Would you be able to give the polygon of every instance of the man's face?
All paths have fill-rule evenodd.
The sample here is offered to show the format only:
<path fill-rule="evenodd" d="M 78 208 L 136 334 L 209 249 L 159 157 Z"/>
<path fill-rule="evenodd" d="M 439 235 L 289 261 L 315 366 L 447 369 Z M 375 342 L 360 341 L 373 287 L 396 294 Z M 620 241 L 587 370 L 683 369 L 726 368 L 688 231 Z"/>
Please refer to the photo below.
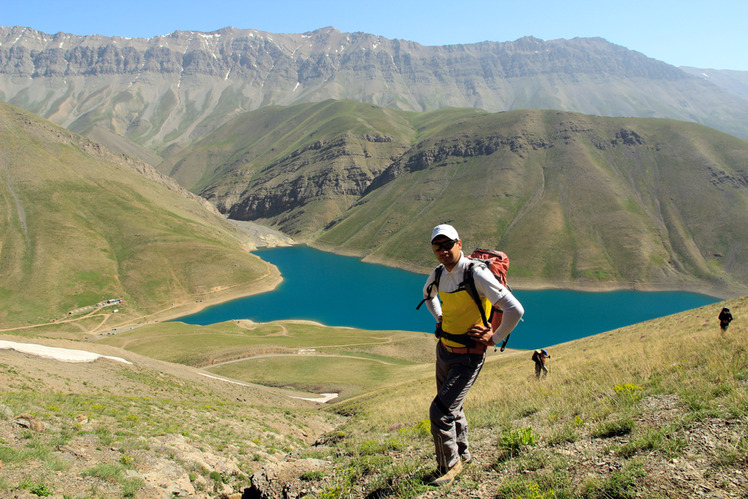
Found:
<path fill-rule="evenodd" d="M 462 246 L 461 240 L 454 241 L 444 236 L 439 236 L 432 241 L 432 249 L 439 262 L 443 264 L 448 270 L 452 269 L 459 259 Z"/>

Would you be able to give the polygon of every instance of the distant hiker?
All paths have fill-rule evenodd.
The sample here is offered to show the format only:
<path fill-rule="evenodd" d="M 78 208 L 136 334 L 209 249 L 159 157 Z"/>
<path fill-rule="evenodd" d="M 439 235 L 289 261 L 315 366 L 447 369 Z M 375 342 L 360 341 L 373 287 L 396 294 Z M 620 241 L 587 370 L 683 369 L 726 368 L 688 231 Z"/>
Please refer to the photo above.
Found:
<path fill-rule="evenodd" d="M 720 324 L 721 329 L 723 332 L 727 331 L 729 325 L 733 318 L 730 311 L 728 307 L 723 307 L 718 317 Z"/>
<path fill-rule="evenodd" d="M 484 363 L 486 348 L 502 341 L 518 323 L 524 312 L 523 307 L 510 291 L 499 282 L 485 265 L 474 263 L 463 254 L 461 241 L 456 230 L 450 225 L 442 224 L 434 228 L 431 237 L 432 249 L 440 264 L 429 276 L 423 288 L 423 295 L 427 307 L 437 322 L 435 335 L 439 338 L 436 351 L 436 371 L 437 393 L 430 407 L 431 431 L 435 445 L 437 466 L 436 477 L 429 481 L 429 485 L 442 486 L 452 483 L 461 470 L 463 463 L 471 460 L 468 442 L 468 425 L 463 409 L 463 403 L 469 391 L 479 374 Z M 504 311 L 502 321 L 495 332 L 489 326 L 485 326 L 476 302 L 465 287 L 466 274 L 471 271 L 478 297 L 487 312 L 493 304 Z"/>
<path fill-rule="evenodd" d="M 535 372 L 536 378 L 540 379 L 542 375 L 543 376 L 548 374 L 548 369 L 546 366 L 546 361 L 551 357 L 545 349 L 539 349 L 535 350 L 531 358 L 535 363 Z"/>

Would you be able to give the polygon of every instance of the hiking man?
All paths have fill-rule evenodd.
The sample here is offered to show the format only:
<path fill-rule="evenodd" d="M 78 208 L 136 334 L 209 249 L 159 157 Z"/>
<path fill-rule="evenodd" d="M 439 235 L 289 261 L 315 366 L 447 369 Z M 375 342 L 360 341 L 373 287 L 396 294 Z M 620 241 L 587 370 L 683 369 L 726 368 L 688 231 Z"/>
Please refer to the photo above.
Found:
<path fill-rule="evenodd" d="M 727 331 L 729 325 L 733 318 L 730 311 L 728 307 L 723 307 L 718 317 L 720 324 L 721 329 L 723 332 Z"/>
<path fill-rule="evenodd" d="M 546 360 L 551 357 L 545 349 L 541 349 L 539 350 L 535 350 L 533 354 L 531 359 L 535 362 L 535 374 L 537 379 L 540 379 L 544 375 L 548 375 L 548 369 L 546 366 Z"/>
<path fill-rule="evenodd" d="M 452 483 L 461 470 L 463 463 L 471 460 L 468 442 L 467 420 L 463 411 L 463 402 L 482 368 L 487 347 L 501 342 L 514 328 L 524 313 L 523 307 L 507 288 L 500 284 L 488 268 L 481 264 L 473 265 L 473 275 L 476 291 L 487 313 L 493 304 L 504 311 L 502 321 L 495 332 L 489 327 L 485 326 L 477 304 L 465 288 L 465 274 L 470 268 L 471 261 L 462 253 L 462 243 L 455 228 L 450 225 L 442 224 L 434 228 L 431 237 L 432 250 L 441 265 L 430 274 L 423 289 L 423 296 L 428 309 L 437 322 L 436 376 L 437 394 L 430 407 L 431 430 L 436 450 L 437 476 L 428 483 L 434 486 L 443 486 Z"/>

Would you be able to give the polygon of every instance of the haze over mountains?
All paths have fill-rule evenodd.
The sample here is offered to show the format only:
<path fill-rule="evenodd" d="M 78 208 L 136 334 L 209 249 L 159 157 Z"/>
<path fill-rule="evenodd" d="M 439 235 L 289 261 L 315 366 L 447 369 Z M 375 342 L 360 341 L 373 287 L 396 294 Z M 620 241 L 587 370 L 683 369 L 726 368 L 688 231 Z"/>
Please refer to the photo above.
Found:
<path fill-rule="evenodd" d="M 403 110 L 424 112 L 445 107 L 472 107 L 493 111 L 531 108 L 564 110 L 604 116 L 663 117 L 700 123 L 746 139 L 748 135 L 748 101 L 704 79 L 599 38 L 545 41 L 530 37 L 503 43 L 492 42 L 434 47 L 362 33 L 343 33 L 330 27 L 303 34 L 277 34 L 228 28 L 210 33 L 183 31 L 148 39 L 47 34 L 23 27 L 0 27 L 0 99 L 32 111 L 74 131 L 114 142 L 104 131 L 113 132 L 162 155 L 169 155 L 169 146 L 189 144 L 235 115 L 272 104 L 283 105 L 332 99 L 350 99 Z"/>

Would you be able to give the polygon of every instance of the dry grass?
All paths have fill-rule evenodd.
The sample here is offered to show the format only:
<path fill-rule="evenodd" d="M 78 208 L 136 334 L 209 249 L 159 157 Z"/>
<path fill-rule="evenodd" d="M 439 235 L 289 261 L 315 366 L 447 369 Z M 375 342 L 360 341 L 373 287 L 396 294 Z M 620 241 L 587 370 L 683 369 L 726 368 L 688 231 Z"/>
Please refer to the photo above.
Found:
<path fill-rule="evenodd" d="M 529 351 L 492 354 L 466 402 L 475 451 L 482 466 L 472 468 L 446 495 L 432 494 L 423 497 L 650 497 L 653 489 L 666 490 L 656 497 L 684 497 L 698 490 L 720 489 L 730 497 L 748 462 L 748 350 L 745 346 L 748 332 L 745 322 L 737 318 L 726 334 L 720 331 L 716 317 L 723 304 L 716 304 L 548 348 L 552 356 L 549 377 L 536 381 Z M 347 483 L 369 483 L 363 487 L 368 494 L 387 482 L 406 498 L 425 493 L 419 479 L 432 467 L 433 453 L 428 427 L 428 407 L 435 392 L 431 376 L 390 387 L 337 404 L 334 410 L 351 417 L 331 447 L 345 456 L 330 478 L 338 494 L 329 497 L 360 497 L 367 494 Z M 365 471 L 368 458 L 360 452 L 370 442 L 397 446 L 373 473 Z M 728 302 L 735 318 L 748 315 L 748 296 Z M 704 468 L 695 482 L 677 481 L 693 465 Z M 701 440 L 714 443 L 712 447 L 700 445 Z M 589 468 L 590 461 L 601 465 Z M 413 470 L 402 474 L 402 467 Z M 720 434 L 725 441 L 714 440 Z"/>
<path fill-rule="evenodd" d="M 315 415 L 295 402 L 282 403 L 280 392 L 218 382 L 197 375 L 193 369 L 130 354 L 151 367 L 60 367 L 48 362 L 10 364 L 0 375 L 10 390 L 0 401 L 15 414 L 26 412 L 44 420 L 53 429 L 42 436 L 5 437 L 1 445 L 8 478 L 0 486 L 6 490 L 22 488 L 44 492 L 51 484 L 49 469 L 60 471 L 57 481 L 109 484 L 124 495 L 151 485 L 124 479 L 157 456 L 165 466 L 183 443 L 236 463 L 241 472 L 233 478 L 235 488 L 243 485 L 250 473 L 292 451 L 292 458 L 314 457 L 332 462 L 329 468 L 303 478 L 304 487 L 319 497 L 685 497 L 699 490 L 714 490 L 730 497 L 745 480 L 743 472 L 748 462 L 747 328 L 748 296 L 728 302 L 736 319 L 727 333 L 720 333 L 716 318 L 721 303 L 551 347 L 551 374 L 541 382 L 535 380 L 529 351 L 492 353 L 466 404 L 476 464 L 468 467 L 456 484 L 445 491 L 428 490 L 421 481 L 433 467 L 433 449 L 426 415 L 434 393 L 432 336 L 411 333 L 357 331 L 305 323 L 254 324 L 243 322 L 201 327 L 173 323 L 150 326 L 103 338 L 95 347 L 113 355 L 120 348 L 171 360 L 179 356 L 214 360 L 254 354 L 270 345 L 285 351 L 313 347 L 319 355 L 337 355 L 325 369 L 321 368 L 331 357 L 310 357 L 303 362 L 286 362 L 289 357 L 268 357 L 217 366 L 233 377 L 275 385 L 324 391 L 336 386 L 350 397 Z M 55 445 L 71 448 L 88 441 L 91 456 L 99 449 L 118 449 L 100 457 L 100 466 L 81 469 L 60 465 Z M 326 418 L 346 420 L 319 440 L 321 444 L 306 448 Z M 183 462 L 184 473 L 200 475 L 210 485 L 210 472 Z M 156 449 L 143 444 L 142 436 L 168 441 Z M 73 422 L 82 415 L 88 423 L 79 428 Z"/>

